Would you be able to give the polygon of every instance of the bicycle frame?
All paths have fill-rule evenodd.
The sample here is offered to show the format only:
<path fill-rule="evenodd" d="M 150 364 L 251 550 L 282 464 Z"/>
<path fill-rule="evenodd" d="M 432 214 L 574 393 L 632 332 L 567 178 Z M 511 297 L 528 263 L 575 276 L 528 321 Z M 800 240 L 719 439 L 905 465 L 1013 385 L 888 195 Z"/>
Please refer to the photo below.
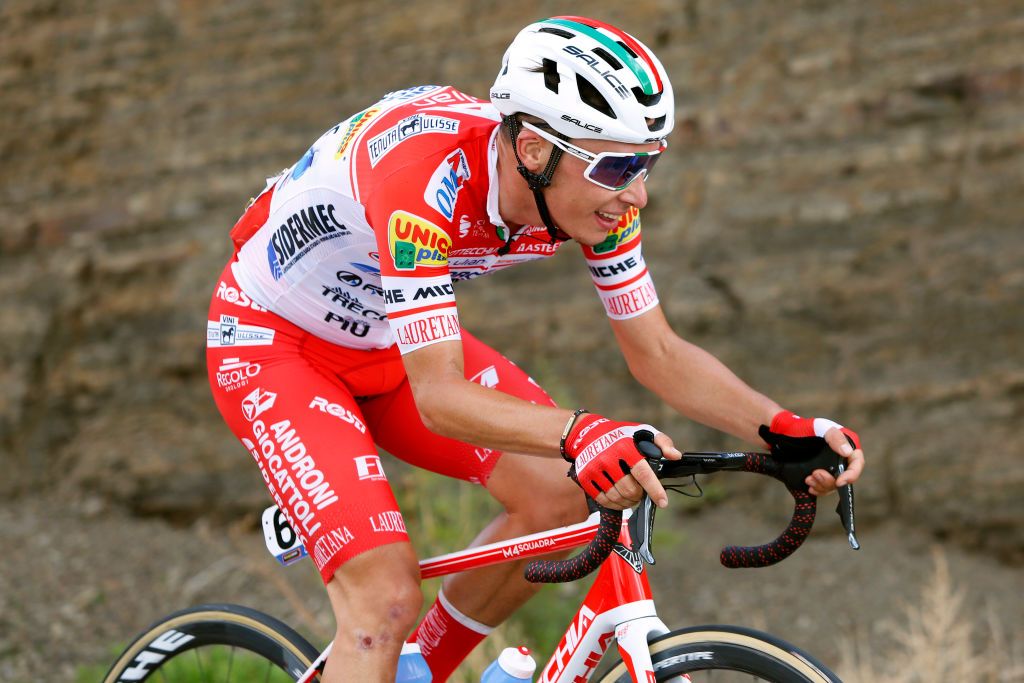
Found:
<path fill-rule="evenodd" d="M 634 682 L 643 683 L 654 680 L 653 666 L 647 644 L 650 638 L 670 632 L 665 624 L 658 618 L 644 563 L 633 553 L 627 524 L 631 511 L 625 510 L 623 516 L 618 547 L 600 567 L 594 582 L 567 628 L 550 659 L 541 670 L 538 683 L 557 683 L 583 681 L 591 675 L 614 638 Z M 426 579 L 505 562 L 509 562 L 569 549 L 590 543 L 598 528 L 598 516 L 595 512 L 584 522 L 422 560 L 420 566 L 422 579 Z M 330 644 L 300 679 L 298 683 L 309 683 L 318 672 L 331 649 Z"/>
<path fill-rule="evenodd" d="M 596 570 L 595 581 L 539 675 L 541 683 L 582 683 L 594 673 L 614 637 L 622 660 L 599 675 L 619 679 L 628 671 L 633 683 L 654 683 L 655 669 L 678 680 L 690 680 L 686 672 L 710 669 L 749 673 L 770 680 L 796 680 L 820 683 L 839 683 L 839 679 L 811 655 L 772 635 L 730 626 L 707 626 L 670 631 L 657 615 L 644 565 L 654 563 L 649 544 L 656 510 L 646 495 L 635 512 L 601 509 L 584 522 L 420 561 L 422 579 L 565 551 L 586 544 L 584 551 L 569 560 L 537 559 L 525 564 L 525 578 L 539 583 L 574 581 Z M 286 624 L 255 610 L 228 604 L 208 604 L 175 612 L 154 624 L 130 644 L 108 673 L 107 681 L 138 680 L 172 657 L 180 645 L 165 648 L 168 634 L 196 641 L 178 653 L 200 648 L 238 647 L 308 683 L 321 672 L 332 645 L 317 656 L 315 648 Z M 724 567 L 764 567 L 783 561 L 804 543 L 814 521 L 817 503 L 802 482 L 816 468 L 839 474 L 845 461 L 824 444 L 818 452 L 794 458 L 764 453 L 684 453 L 681 460 L 665 461 L 648 453 L 659 477 L 669 479 L 726 470 L 752 472 L 770 477 L 784 484 L 795 502 L 788 526 L 772 541 L 756 546 L 725 546 L 719 557 Z M 308 553 L 283 512 L 271 505 L 262 517 L 266 547 L 282 565 L 300 561 Z M 840 504 L 837 508 L 852 548 L 858 547 L 854 533 L 852 484 L 839 489 Z M 643 453 L 648 442 L 640 441 L 637 448 Z"/>

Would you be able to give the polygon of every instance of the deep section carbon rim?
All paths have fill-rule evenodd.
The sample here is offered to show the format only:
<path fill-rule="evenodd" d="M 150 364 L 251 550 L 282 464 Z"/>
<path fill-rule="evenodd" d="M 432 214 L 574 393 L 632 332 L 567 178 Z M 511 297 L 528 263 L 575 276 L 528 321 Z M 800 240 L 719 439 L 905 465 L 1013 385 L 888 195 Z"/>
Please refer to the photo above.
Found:
<path fill-rule="evenodd" d="M 194 683 L 204 681 L 281 683 L 296 680 L 318 656 L 317 650 L 299 634 L 281 621 L 255 610 L 235 605 L 215 604 L 195 607 L 171 614 L 148 628 L 122 653 L 104 679 L 104 683 L 139 683 L 147 681 Z"/>
<path fill-rule="evenodd" d="M 840 679 L 814 658 L 782 640 L 754 630 L 728 626 L 705 626 L 675 631 L 652 641 L 650 647 L 657 681 L 686 681 L 680 676 L 687 674 L 693 683 L 733 683 L 755 681 L 769 681 L 775 683 L 841 683 Z M 624 664 L 618 659 L 608 669 L 590 680 L 606 683 L 628 683 L 630 679 Z"/>

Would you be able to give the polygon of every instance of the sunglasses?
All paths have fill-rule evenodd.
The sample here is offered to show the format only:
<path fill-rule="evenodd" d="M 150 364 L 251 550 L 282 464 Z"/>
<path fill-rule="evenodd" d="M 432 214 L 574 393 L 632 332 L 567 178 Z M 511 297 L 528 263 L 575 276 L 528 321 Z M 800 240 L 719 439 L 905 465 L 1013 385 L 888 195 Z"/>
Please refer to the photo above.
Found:
<path fill-rule="evenodd" d="M 663 140 L 659 141 L 659 147 L 656 151 L 635 153 L 621 152 L 609 152 L 591 153 L 551 134 L 523 120 L 521 125 L 537 134 L 560 149 L 588 163 L 583 175 L 592 182 L 606 189 L 614 191 L 622 191 L 641 175 L 646 178 L 661 154 L 667 147 L 667 142 Z"/>

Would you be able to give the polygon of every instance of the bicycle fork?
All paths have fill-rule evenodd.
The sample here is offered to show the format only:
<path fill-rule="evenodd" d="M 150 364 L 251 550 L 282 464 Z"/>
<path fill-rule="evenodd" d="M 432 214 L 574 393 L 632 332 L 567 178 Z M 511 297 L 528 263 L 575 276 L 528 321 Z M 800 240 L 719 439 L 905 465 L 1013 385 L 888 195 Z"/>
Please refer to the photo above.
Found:
<path fill-rule="evenodd" d="M 628 534 L 624 524 L 621 550 L 610 556 L 602 566 L 583 603 L 552 656 L 540 673 L 537 683 L 556 683 L 584 681 L 592 675 L 605 652 L 614 640 L 633 681 L 643 683 L 654 680 L 653 664 L 648 645 L 648 641 L 671 631 L 658 616 L 643 563 L 630 556 Z"/>
<path fill-rule="evenodd" d="M 629 671 L 633 681 L 644 683 L 654 680 L 653 664 L 648 646 L 648 642 L 655 637 L 668 633 L 669 628 L 655 615 L 625 622 L 616 627 L 616 640 L 620 654 Z"/>

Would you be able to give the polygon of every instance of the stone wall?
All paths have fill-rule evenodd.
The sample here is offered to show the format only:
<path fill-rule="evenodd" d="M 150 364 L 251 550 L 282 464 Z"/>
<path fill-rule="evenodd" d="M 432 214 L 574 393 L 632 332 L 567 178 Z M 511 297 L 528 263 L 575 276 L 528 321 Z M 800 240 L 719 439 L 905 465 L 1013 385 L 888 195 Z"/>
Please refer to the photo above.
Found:
<path fill-rule="evenodd" d="M 624 26 L 658 51 L 676 83 L 679 113 L 669 153 L 649 185 L 652 198 L 644 219 L 646 251 L 668 316 L 680 333 L 718 355 L 748 381 L 793 409 L 833 416 L 859 428 L 872 462 L 859 493 L 866 518 L 892 515 L 1008 557 L 1024 556 L 1024 457 L 1015 450 L 1024 433 L 1024 8 L 1015 0 L 890 2 L 642 0 L 631 3 L 592 2 L 586 12 Z M 185 518 L 210 509 L 226 515 L 257 508 L 266 500 L 256 470 L 221 423 L 206 388 L 203 332 L 209 295 L 229 251 L 226 231 L 265 177 L 292 163 L 321 131 L 390 90 L 418 83 L 450 83 L 484 96 L 504 47 L 521 24 L 565 10 L 550 2 L 331 3 L 15 0 L 0 4 L 0 456 L 0 491 L 9 496 L 47 492 Z M 561 401 L 664 424 L 685 447 L 737 445 L 671 415 L 629 381 L 577 253 L 563 255 L 459 288 L 463 323 L 536 375 Z"/>

